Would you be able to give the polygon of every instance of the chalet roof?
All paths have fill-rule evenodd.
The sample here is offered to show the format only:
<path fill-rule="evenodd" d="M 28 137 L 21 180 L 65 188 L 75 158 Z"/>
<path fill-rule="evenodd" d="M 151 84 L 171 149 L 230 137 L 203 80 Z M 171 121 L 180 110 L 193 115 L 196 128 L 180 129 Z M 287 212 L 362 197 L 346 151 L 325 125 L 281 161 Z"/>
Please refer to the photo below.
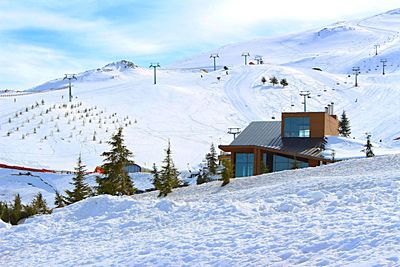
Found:
<path fill-rule="evenodd" d="M 324 138 L 281 138 L 281 121 L 257 121 L 256 122 L 252 122 L 245 128 L 229 146 L 251 146 L 264 147 L 272 150 L 276 150 L 288 153 L 319 158 L 323 158 L 322 154 L 326 141 Z"/>

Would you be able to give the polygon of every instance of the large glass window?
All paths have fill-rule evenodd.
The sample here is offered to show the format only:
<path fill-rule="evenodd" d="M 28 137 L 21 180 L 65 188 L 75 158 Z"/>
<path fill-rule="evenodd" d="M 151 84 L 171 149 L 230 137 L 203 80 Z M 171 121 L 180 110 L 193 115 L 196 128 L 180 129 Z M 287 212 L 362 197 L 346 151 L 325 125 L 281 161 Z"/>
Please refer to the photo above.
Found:
<path fill-rule="evenodd" d="M 290 117 L 284 119 L 284 137 L 310 137 L 310 118 L 308 117 Z"/>
<path fill-rule="evenodd" d="M 253 175 L 254 155 L 253 153 L 236 153 L 235 170 L 235 177 L 240 177 L 251 176 Z"/>
<path fill-rule="evenodd" d="M 303 168 L 308 167 L 308 163 L 281 156 L 275 155 L 273 157 L 273 170 L 274 172 L 277 171 L 287 170 L 299 168 Z"/>

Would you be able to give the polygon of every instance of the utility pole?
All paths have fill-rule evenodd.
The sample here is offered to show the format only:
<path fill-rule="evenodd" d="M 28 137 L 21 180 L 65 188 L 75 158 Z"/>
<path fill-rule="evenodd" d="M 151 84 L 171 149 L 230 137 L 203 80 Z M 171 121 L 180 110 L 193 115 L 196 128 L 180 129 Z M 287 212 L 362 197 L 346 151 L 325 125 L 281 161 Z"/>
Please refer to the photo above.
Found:
<path fill-rule="evenodd" d="M 233 139 L 237 138 L 236 137 L 236 135 L 240 134 L 241 130 L 240 132 L 240 128 L 234 127 L 230 127 L 232 128 L 228 128 L 228 132 L 226 133 L 231 134 L 233 135 Z"/>
<path fill-rule="evenodd" d="M 375 55 L 378 55 L 378 48 L 381 46 L 379 44 L 375 44 L 374 46 L 375 50 Z"/>
<path fill-rule="evenodd" d="M 303 101 L 304 108 L 304 112 L 306 112 L 306 99 L 309 98 L 310 98 L 310 91 L 300 91 L 300 96 L 303 96 L 304 98 L 304 103 Z"/>
<path fill-rule="evenodd" d="M 69 81 L 69 102 L 73 101 L 72 100 L 72 91 L 71 80 L 73 79 L 77 80 L 77 77 L 76 79 L 75 74 L 65 74 L 65 77 L 62 79 L 64 80 L 68 79 Z"/>
<path fill-rule="evenodd" d="M 216 54 L 212 54 L 211 53 L 210 58 L 213 58 L 214 70 L 215 72 L 216 68 L 216 58 L 219 58 L 219 56 L 216 52 Z"/>
<path fill-rule="evenodd" d="M 245 60 L 245 65 L 247 65 L 247 57 L 251 57 L 250 56 L 249 52 L 243 52 L 242 55 L 243 58 L 244 56 Z"/>
<path fill-rule="evenodd" d="M 154 84 L 156 84 L 156 69 L 160 67 L 160 64 L 158 63 L 151 63 L 149 67 L 149 68 L 153 68 L 154 70 Z"/>
<path fill-rule="evenodd" d="M 385 75 L 385 69 L 387 60 L 385 59 L 381 59 L 380 61 L 382 64 L 383 72 L 382 70 L 382 75 Z"/>
<path fill-rule="evenodd" d="M 358 76 L 360 73 L 360 68 L 358 67 L 353 67 L 352 70 L 355 75 L 355 87 L 358 87 Z"/>

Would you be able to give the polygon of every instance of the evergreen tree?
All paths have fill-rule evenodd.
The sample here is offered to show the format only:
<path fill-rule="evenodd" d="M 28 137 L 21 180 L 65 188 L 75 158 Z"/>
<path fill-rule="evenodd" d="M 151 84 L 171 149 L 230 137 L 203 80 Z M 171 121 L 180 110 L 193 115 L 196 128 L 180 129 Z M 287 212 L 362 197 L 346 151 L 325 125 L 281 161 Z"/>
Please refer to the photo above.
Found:
<path fill-rule="evenodd" d="M 217 154 L 213 143 L 212 143 L 210 148 L 210 152 L 206 154 L 207 165 L 209 173 L 214 174 L 215 176 L 217 169 Z"/>
<path fill-rule="evenodd" d="M 172 154 L 170 146 L 170 142 L 168 140 L 168 146 L 166 150 L 165 149 L 166 155 L 166 156 L 164 160 L 163 161 L 164 165 L 162 168 L 160 175 L 160 190 L 159 197 L 163 196 L 167 196 L 171 191 L 172 193 L 172 189 L 178 187 L 180 184 L 178 177 L 179 174 L 176 168 L 172 159 Z"/>
<path fill-rule="evenodd" d="M 0 202 L 0 219 L 4 221 L 5 222 L 9 223 L 11 220 L 11 213 L 12 213 L 10 208 L 6 202 Z"/>
<path fill-rule="evenodd" d="M 32 215 L 37 214 L 46 214 L 50 213 L 50 211 L 45 200 L 40 192 L 34 197 L 31 206 L 33 213 Z"/>
<path fill-rule="evenodd" d="M 56 193 L 54 204 L 57 207 L 55 208 L 60 208 L 64 207 L 67 203 L 66 202 L 64 196 L 62 196 L 57 190 Z"/>
<path fill-rule="evenodd" d="M 350 122 L 344 110 L 341 116 L 341 118 L 339 122 L 339 131 L 340 135 L 344 136 L 345 137 L 349 137 L 351 133 L 350 124 Z"/>
<path fill-rule="evenodd" d="M 280 84 L 284 87 L 288 86 L 288 83 L 286 79 L 284 77 L 282 80 L 281 78 Z"/>
<path fill-rule="evenodd" d="M 267 82 L 266 78 L 263 76 L 262 75 L 261 81 L 263 85 Z"/>
<path fill-rule="evenodd" d="M 203 172 L 201 169 L 198 176 L 197 175 L 196 184 L 198 185 L 212 181 L 211 180 L 207 172 Z"/>
<path fill-rule="evenodd" d="M 16 225 L 20 219 L 22 219 L 24 211 L 23 209 L 24 209 L 22 204 L 21 202 L 21 198 L 19 194 L 17 194 L 14 199 L 14 202 L 12 206 L 11 218 L 10 223 L 14 225 Z"/>
<path fill-rule="evenodd" d="M 279 83 L 278 79 L 274 76 L 269 79 L 271 84 L 274 86 L 278 84 Z"/>
<path fill-rule="evenodd" d="M 107 142 L 111 146 L 111 150 L 107 152 L 102 153 L 102 156 L 105 157 L 104 162 L 105 162 L 102 167 L 105 177 L 97 177 L 96 180 L 98 184 L 97 193 L 99 194 L 122 195 L 133 195 L 136 190 L 132 181 L 125 169 L 128 164 L 134 164 L 130 159 L 133 155 L 131 151 L 126 148 L 123 137 L 122 132 L 122 127 L 120 127 L 115 135 L 113 135 L 111 141 Z"/>
<path fill-rule="evenodd" d="M 372 150 L 373 144 L 372 146 L 371 139 L 370 141 L 371 135 L 369 134 L 367 134 L 367 142 L 365 146 L 364 145 L 365 149 L 364 150 L 366 154 L 366 157 L 374 157 L 375 155 Z"/>
<path fill-rule="evenodd" d="M 161 190 L 161 185 L 162 187 L 161 181 L 160 174 L 154 162 L 153 165 L 153 169 L 151 173 L 152 173 L 153 177 L 153 184 L 155 189 L 157 190 Z"/>
<path fill-rule="evenodd" d="M 223 182 L 221 186 L 223 186 L 227 185 L 230 181 L 231 178 L 233 178 L 233 171 L 232 164 L 230 160 L 223 160 L 222 163 L 224 168 L 223 169 L 222 174 L 222 178 Z"/>
<path fill-rule="evenodd" d="M 67 204 L 71 204 L 77 202 L 86 198 L 90 196 L 91 194 L 91 189 L 89 185 L 85 182 L 86 170 L 85 168 L 86 166 L 82 164 L 81 155 L 79 155 L 77 163 L 77 167 L 75 167 L 76 175 L 72 180 L 70 184 L 74 186 L 74 188 L 72 191 L 66 190 L 65 192 L 67 195 L 65 199 Z M 57 197 L 58 191 L 56 194 L 56 199 Z"/>
<path fill-rule="evenodd" d="M 262 162 L 261 160 L 261 174 L 269 173 L 270 171 L 268 167 L 263 160 Z"/>

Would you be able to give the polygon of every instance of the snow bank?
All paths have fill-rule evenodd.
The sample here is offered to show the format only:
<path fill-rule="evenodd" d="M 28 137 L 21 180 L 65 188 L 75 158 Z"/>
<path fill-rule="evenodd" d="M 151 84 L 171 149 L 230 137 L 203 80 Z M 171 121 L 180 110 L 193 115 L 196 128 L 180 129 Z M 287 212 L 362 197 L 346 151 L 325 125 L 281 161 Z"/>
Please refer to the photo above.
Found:
<path fill-rule="evenodd" d="M 11 227 L 11 225 L 7 223 L 3 222 L 0 218 L 0 231 L 4 229 L 7 229 Z"/>
<path fill-rule="evenodd" d="M 8 266 L 35 265 L 68 266 L 121 265 L 154 266 L 228 266 L 272 266 L 285 266 L 302 265 L 313 266 L 336 265 L 395 266 L 399 264 L 400 210 L 398 206 L 400 179 L 400 156 L 385 156 L 368 159 L 352 160 L 324 166 L 232 180 L 230 184 L 222 188 L 218 182 L 177 189 L 166 198 L 159 199 L 156 192 L 127 197 L 99 196 L 76 203 L 65 208 L 55 210 L 53 214 L 28 219 L 25 224 L 0 231 L 0 262 L 6 262 Z"/>

